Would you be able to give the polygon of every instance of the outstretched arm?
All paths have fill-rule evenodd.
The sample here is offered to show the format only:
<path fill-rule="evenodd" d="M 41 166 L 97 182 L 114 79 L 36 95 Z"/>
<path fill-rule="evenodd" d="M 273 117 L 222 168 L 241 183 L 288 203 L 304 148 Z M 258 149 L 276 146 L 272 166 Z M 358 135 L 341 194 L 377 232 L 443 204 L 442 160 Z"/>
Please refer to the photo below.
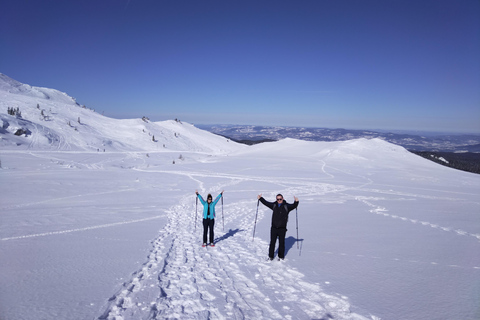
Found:
<path fill-rule="evenodd" d="M 222 191 L 216 198 L 213 202 L 214 205 L 216 205 L 216 204 L 223 195 L 224 190 L 222 190 Z"/>
<path fill-rule="evenodd" d="M 273 209 L 273 207 L 275 203 L 276 202 L 269 202 L 265 200 L 262 196 L 262 194 L 259 194 L 258 197 L 257 197 L 260 202 L 271 209 Z"/>
<path fill-rule="evenodd" d="M 198 192 L 198 190 L 195 191 L 195 192 L 197 196 L 200 200 L 200 201 L 204 206 L 205 202 L 203 198 Z"/>
<path fill-rule="evenodd" d="M 290 212 L 292 210 L 296 208 L 297 208 L 298 204 L 299 204 L 299 200 L 297 196 L 296 198 L 294 195 L 294 203 L 292 204 L 288 204 L 288 208 Z"/>

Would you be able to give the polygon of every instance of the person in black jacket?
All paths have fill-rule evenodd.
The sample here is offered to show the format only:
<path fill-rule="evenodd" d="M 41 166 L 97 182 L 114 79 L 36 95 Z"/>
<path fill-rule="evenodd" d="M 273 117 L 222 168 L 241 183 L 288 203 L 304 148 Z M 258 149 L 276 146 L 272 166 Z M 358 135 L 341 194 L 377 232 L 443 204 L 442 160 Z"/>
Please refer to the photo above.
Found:
<path fill-rule="evenodd" d="M 279 259 L 283 260 L 285 253 L 285 239 L 287 228 L 288 216 L 289 212 L 296 208 L 299 203 L 298 197 L 294 197 L 294 203 L 290 204 L 286 202 L 281 194 L 276 195 L 276 202 L 269 202 L 264 199 L 261 194 L 258 196 L 258 200 L 263 204 L 273 210 L 272 216 L 271 233 L 270 243 L 269 250 L 269 256 L 270 260 L 273 260 L 277 236 L 279 238 L 279 242 L 278 255 Z"/>

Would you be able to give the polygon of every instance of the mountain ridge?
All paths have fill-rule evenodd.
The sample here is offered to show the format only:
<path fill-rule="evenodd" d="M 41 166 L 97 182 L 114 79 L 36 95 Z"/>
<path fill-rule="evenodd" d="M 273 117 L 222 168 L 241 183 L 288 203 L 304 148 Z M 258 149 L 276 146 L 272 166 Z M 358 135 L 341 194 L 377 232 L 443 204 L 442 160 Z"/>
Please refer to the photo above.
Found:
<path fill-rule="evenodd" d="M 480 152 L 480 135 L 472 134 L 451 134 L 427 136 L 401 133 L 382 132 L 370 130 L 358 130 L 321 128 L 270 126 L 240 125 L 197 125 L 198 127 L 216 134 L 249 144 L 253 144 L 257 141 L 275 141 L 289 137 L 301 140 L 312 141 L 343 141 L 362 138 L 379 138 L 388 142 L 402 146 L 409 150 L 418 151 L 459 152 Z"/>
<path fill-rule="evenodd" d="M 112 119 L 97 113 L 93 110 L 81 105 L 73 98 L 64 93 L 54 89 L 35 87 L 23 84 L 0 73 L 0 145 L 1 149 L 48 150 L 114 151 L 192 151 L 222 154 L 246 147 L 230 140 L 197 128 L 191 124 L 175 120 L 154 122 L 145 117 L 136 119 Z"/>

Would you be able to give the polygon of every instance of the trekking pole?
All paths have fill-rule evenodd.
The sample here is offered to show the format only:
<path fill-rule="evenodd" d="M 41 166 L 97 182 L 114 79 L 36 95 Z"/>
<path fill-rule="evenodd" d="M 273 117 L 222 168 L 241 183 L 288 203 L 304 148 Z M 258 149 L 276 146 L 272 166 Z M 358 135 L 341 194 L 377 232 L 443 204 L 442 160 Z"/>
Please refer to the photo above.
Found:
<path fill-rule="evenodd" d="M 223 193 L 221 198 L 222 208 L 222 217 L 223 227 L 222 231 L 224 231 L 224 219 L 223 204 Z"/>
<path fill-rule="evenodd" d="M 254 241 L 255 232 L 257 219 L 258 211 L 259 203 L 259 199 L 257 202 L 257 206 L 255 218 L 254 228 L 253 235 L 253 240 L 251 241 Z"/>
<path fill-rule="evenodd" d="M 296 221 L 297 237 L 297 249 L 299 249 L 299 242 L 298 227 L 298 210 L 296 207 Z"/>
<path fill-rule="evenodd" d="M 198 200 L 198 194 L 196 197 L 196 204 L 195 219 L 195 230 L 196 232 L 196 227 L 197 217 L 198 213 L 197 215 Z"/>

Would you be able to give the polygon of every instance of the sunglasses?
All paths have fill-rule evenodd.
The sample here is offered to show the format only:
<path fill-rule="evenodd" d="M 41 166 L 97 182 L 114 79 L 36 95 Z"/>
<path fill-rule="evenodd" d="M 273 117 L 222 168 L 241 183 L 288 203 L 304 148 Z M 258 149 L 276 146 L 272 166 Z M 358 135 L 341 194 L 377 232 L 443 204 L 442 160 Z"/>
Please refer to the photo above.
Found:
<path fill-rule="evenodd" d="M 275 200 L 280 201 L 284 200 L 282 199 L 284 198 L 278 198 Z"/>

